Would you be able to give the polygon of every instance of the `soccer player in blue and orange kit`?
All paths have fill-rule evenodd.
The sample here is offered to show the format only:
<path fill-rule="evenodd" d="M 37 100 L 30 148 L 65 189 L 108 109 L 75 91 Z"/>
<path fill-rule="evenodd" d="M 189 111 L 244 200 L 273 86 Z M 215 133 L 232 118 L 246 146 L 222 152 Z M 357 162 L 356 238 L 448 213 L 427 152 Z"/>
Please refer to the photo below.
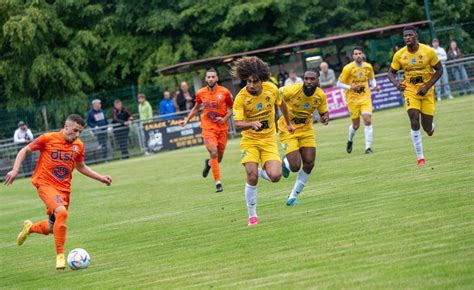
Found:
<path fill-rule="evenodd" d="M 67 117 L 63 130 L 56 132 L 43 134 L 19 151 L 12 170 L 6 174 L 5 185 L 9 185 L 13 183 L 27 154 L 39 150 L 40 154 L 38 162 L 32 178 L 32 183 L 37 189 L 39 196 L 47 208 L 46 214 L 49 215 L 49 219 L 43 220 L 34 224 L 29 220 L 25 221 L 22 229 L 17 238 L 17 244 L 22 245 L 30 233 L 36 233 L 46 235 L 53 232 L 55 243 L 57 256 L 56 261 L 56 269 L 61 270 L 65 269 L 66 263 L 64 252 L 64 246 L 66 238 L 66 222 L 68 215 L 68 211 L 71 188 L 72 173 L 75 168 L 84 175 L 108 185 L 112 183 L 111 177 L 106 175 L 100 175 L 88 167 L 84 162 L 84 144 L 78 138 L 82 132 L 85 122 L 79 115 L 74 114 Z"/>
<path fill-rule="evenodd" d="M 223 192 L 223 187 L 220 178 L 220 168 L 219 163 L 222 161 L 227 142 L 229 122 L 228 121 L 232 114 L 232 108 L 233 102 L 232 95 L 228 89 L 223 86 L 217 85 L 218 77 L 217 73 L 213 68 L 206 72 L 205 80 L 208 86 L 203 87 L 197 92 L 195 105 L 189 114 L 180 124 L 184 127 L 189 121 L 199 110 L 202 105 L 203 111 L 201 121 L 202 135 L 204 143 L 210 155 L 210 159 L 206 159 L 202 177 L 206 177 L 211 169 L 216 185 L 216 192 Z"/>

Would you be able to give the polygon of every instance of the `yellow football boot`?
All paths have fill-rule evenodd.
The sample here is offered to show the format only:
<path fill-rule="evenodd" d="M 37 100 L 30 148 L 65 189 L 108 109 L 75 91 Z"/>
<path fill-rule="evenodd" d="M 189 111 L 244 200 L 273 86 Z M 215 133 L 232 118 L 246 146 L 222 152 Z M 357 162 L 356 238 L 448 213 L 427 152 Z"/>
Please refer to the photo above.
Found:
<path fill-rule="evenodd" d="M 24 223 L 23 228 L 18 235 L 16 241 L 19 246 L 20 246 L 24 243 L 28 236 L 29 235 L 29 231 L 32 225 L 33 225 L 32 221 L 28 220 L 25 220 Z"/>
<path fill-rule="evenodd" d="M 58 254 L 56 258 L 56 270 L 64 270 L 66 267 L 66 262 L 65 255 L 63 254 Z"/>

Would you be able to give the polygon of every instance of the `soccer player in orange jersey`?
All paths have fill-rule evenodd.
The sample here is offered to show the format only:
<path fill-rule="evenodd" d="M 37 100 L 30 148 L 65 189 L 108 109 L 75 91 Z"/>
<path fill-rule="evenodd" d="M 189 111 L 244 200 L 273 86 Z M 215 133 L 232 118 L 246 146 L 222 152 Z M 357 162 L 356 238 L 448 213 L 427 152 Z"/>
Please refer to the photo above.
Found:
<path fill-rule="evenodd" d="M 82 132 L 85 122 L 79 115 L 72 114 L 68 116 L 63 129 L 59 132 L 47 133 L 40 136 L 31 143 L 20 150 L 15 161 L 13 168 L 6 176 L 5 181 L 5 185 L 9 185 L 13 183 L 18 174 L 22 163 L 27 155 L 34 151 L 40 150 L 40 154 L 38 162 L 32 178 L 33 185 L 37 188 L 39 196 L 46 206 L 49 218 L 34 224 L 30 220 L 26 220 L 22 229 L 17 238 L 17 244 L 22 245 L 30 233 L 36 233 L 46 235 L 53 232 L 56 248 L 57 257 L 56 260 L 56 269 L 61 270 L 65 269 L 66 264 L 64 252 L 64 246 L 66 238 L 66 222 L 68 215 L 69 197 L 70 197 L 72 173 L 75 168 L 84 175 L 108 185 L 112 183 L 111 177 L 98 174 L 87 166 L 84 162 L 84 144 L 78 138 Z"/>
<path fill-rule="evenodd" d="M 201 106 L 204 108 L 201 120 L 202 136 L 206 147 L 210 155 L 210 159 L 206 159 L 202 177 L 206 177 L 211 169 L 216 185 L 216 192 L 222 192 L 223 188 L 220 178 L 220 169 L 219 164 L 222 160 L 227 142 L 228 126 L 228 120 L 231 116 L 233 103 L 232 95 L 229 90 L 224 87 L 217 84 L 218 80 L 217 72 L 213 68 L 206 72 L 205 80 L 208 86 L 202 88 L 197 92 L 195 105 L 189 114 L 180 124 L 184 127 L 194 115 L 199 111 Z"/>

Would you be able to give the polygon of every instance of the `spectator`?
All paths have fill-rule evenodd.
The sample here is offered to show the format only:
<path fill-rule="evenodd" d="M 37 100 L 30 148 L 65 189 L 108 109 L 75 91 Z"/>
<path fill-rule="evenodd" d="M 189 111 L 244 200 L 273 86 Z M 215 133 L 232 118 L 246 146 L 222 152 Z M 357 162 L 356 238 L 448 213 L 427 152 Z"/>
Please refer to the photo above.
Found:
<path fill-rule="evenodd" d="M 441 62 L 443 71 L 443 73 L 440 79 L 436 82 L 435 87 L 435 92 L 437 100 L 437 101 L 441 101 L 441 89 L 443 88 L 444 93 L 446 94 L 448 99 L 452 99 L 453 98 L 449 84 L 448 73 L 446 69 L 445 63 L 447 60 L 447 56 L 446 52 L 443 48 L 439 46 L 439 40 L 435 38 L 432 41 L 432 46 L 438 58 Z"/>
<path fill-rule="evenodd" d="M 98 149 L 100 149 L 102 154 L 102 160 L 106 160 L 107 156 L 107 128 L 108 122 L 102 109 L 101 100 L 95 98 L 92 102 L 92 108 L 89 110 L 87 118 L 87 125 L 92 129 L 92 133 L 97 137 L 99 145 Z"/>
<path fill-rule="evenodd" d="M 18 129 L 15 130 L 14 135 L 14 143 L 18 145 L 18 151 L 31 142 L 34 138 L 34 137 L 31 131 L 27 126 L 27 125 L 24 121 L 20 121 L 18 124 Z M 23 166 L 23 171 L 25 176 L 31 176 L 33 170 L 32 163 L 32 156 L 31 154 L 27 154 L 24 161 Z"/>
<path fill-rule="evenodd" d="M 178 111 L 187 111 L 191 109 L 194 107 L 195 99 L 195 95 L 189 91 L 189 87 L 187 83 L 184 81 L 180 83 L 180 89 L 177 93 L 176 100 L 176 104 L 178 108 Z"/>
<path fill-rule="evenodd" d="M 160 101 L 159 106 L 159 114 L 162 115 L 169 115 L 161 118 L 163 119 L 161 120 L 167 120 L 175 118 L 175 114 L 174 113 L 176 112 L 174 103 L 170 97 L 170 92 L 166 90 L 163 94 L 164 98 Z"/>
<path fill-rule="evenodd" d="M 139 116 L 141 123 L 139 127 L 140 134 L 142 142 L 146 145 L 143 146 L 145 149 L 144 155 L 148 155 L 149 153 L 147 149 L 148 147 L 146 144 L 148 144 L 148 134 L 145 133 L 142 122 L 146 121 L 150 121 L 153 116 L 152 108 L 150 104 L 146 99 L 145 95 L 141 92 L 138 96 L 138 100 L 139 104 L 138 108 L 139 112 Z"/>
<path fill-rule="evenodd" d="M 458 62 L 452 66 L 452 70 L 456 83 L 456 87 L 458 87 L 461 96 L 464 95 L 465 88 L 468 94 L 472 93 L 471 86 L 464 65 Z M 448 60 L 455 60 L 464 58 L 463 54 L 457 46 L 457 44 L 454 40 L 450 43 L 450 47 L 448 51 Z M 463 87 L 464 85 L 464 90 Z"/>
<path fill-rule="evenodd" d="M 288 78 L 288 74 L 285 70 L 284 66 L 281 63 L 279 66 L 279 74 L 277 75 L 278 87 L 283 87 L 285 84 L 286 79 Z"/>
<path fill-rule="evenodd" d="M 320 82 L 320 87 L 322 88 L 326 88 L 333 87 L 336 83 L 336 79 L 335 75 L 334 70 L 330 69 L 327 63 L 323 61 L 320 65 L 320 70 L 321 70 L 319 78 Z"/>
<path fill-rule="evenodd" d="M 296 84 L 303 83 L 303 80 L 299 77 L 296 74 L 295 70 L 291 70 L 289 74 L 289 78 L 285 80 L 284 84 L 285 86 L 291 84 Z"/>
<path fill-rule="evenodd" d="M 138 107 L 139 113 L 139 117 L 141 121 L 147 120 L 152 118 L 153 116 L 152 108 L 150 104 L 146 99 L 145 95 L 142 93 L 141 92 L 138 96 L 138 100 L 139 104 Z"/>
<path fill-rule="evenodd" d="M 122 159 L 125 159 L 129 157 L 128 146 L 128 137 L 130 129 L 130 124 L 133 119 L 132 115 L 127 109 L 123 107 L 121 100 L 116 99 L 114 102 L 113 116 L 114 132 L 114 137 L 119 146 L 121 151 Z"/>

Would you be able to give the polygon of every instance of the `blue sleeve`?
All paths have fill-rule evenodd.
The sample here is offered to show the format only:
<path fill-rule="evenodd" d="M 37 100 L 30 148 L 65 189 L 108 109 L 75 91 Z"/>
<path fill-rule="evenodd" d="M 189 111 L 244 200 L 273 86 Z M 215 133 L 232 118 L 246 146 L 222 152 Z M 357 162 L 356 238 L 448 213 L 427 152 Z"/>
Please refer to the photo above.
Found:
<path fill-rule="evenodd" d="M 165 109 L 164 103 L 162 100 L 159 104 L 159 114 L 161 115 L 166 114 Z"/>
<path fill-rule="evenodd" d="M 89 110 L 88 112 L 87 119 L 87 123 L 88 127 L 92 128 L 95 127 L 95 122 L 93 118 L 92 110 Z"/>

